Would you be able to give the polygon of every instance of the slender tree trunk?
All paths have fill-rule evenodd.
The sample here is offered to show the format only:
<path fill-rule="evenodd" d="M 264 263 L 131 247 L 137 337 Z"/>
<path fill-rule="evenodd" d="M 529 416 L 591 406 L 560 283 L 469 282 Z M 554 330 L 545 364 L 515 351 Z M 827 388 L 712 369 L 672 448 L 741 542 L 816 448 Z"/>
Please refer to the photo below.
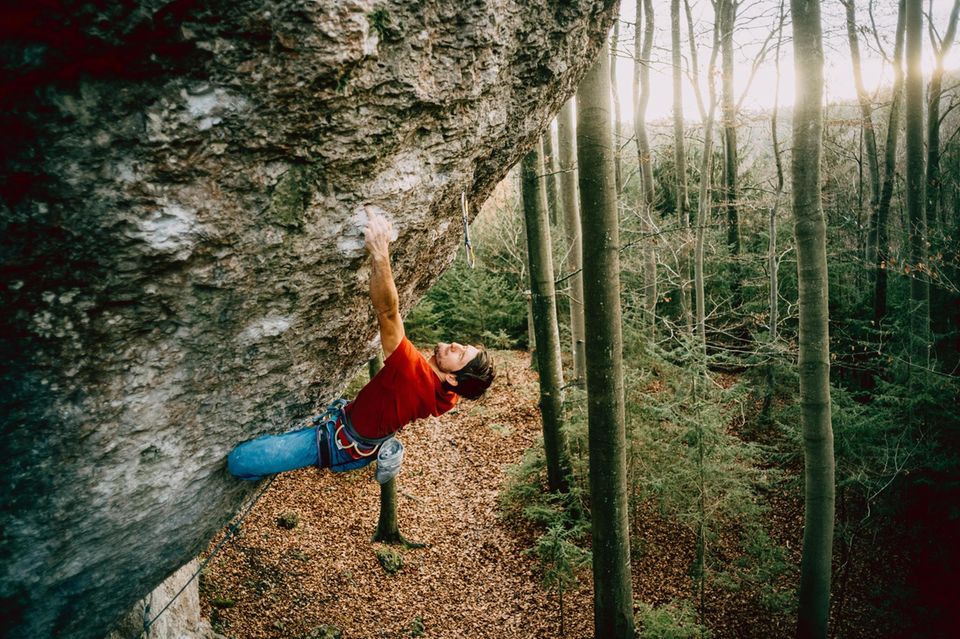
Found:
<path fill-rule="evenodd" d="M 715 76 L 717 52 L 721 45 L 722 18 L 715 15 L 711 55 L 707 70 L 708 96 L 708 105 L 705 112 L 699 86 L 700 81 L 695 42 L 691 39 L 691 62 L 698 101 L 703 121 L 704 137 L 704 146 L 701 160 L 694 261 L 694 278 L 696 310 L 695 323 L 701 354 L 706 356 L 704 272 L 703 268 L 705 235 L 710 213 L 712 197 L 711 191 L 713 171 L 713 134 L 716 106 Z M 689 11 L 689 3 L 686 3 L 688 24 L 693 24 Z M 702 436 L 702 432 L 698 431 L 698 437 Z M 702 594 L 702 574 L 701 576 L 701 596 Z"/>
<path fill-rule="evenodd" d="M 906 61 L 905 102 L 906 204 L 909 221 L 908 241 L 910 260 L 910 311 L 911 326 L 910 337 L 914 347 L 910 349 L 912 362 L 922 366 L 926 364 L 929 332 L 929 272 L 925 256 L 927 235 L 924 192 L 925 182 L 923 148 L 923 82 L 921 64 L 922 30 L 923 9 L 921 0 L 906 0 Z"/>
<path fill-rule="evenodd" d="M 866 150 L 868 172 L 870 179 L 870 209 L 865 256 L 868 266 L 872 268 L 876 263 L 877 239 L 877 211 L 880 199 L 880 183 L 879 160 L 875 131 L 872 118 L 872 105 L 863 83 L 859 42 L 857 30 L 855 0 L 841 0 L 846 10 L 846 25 L 854 79 L 861 115 L 861 129 Z"/>
<path fill-rule="evenodd" d="M 423 544 L 406 540 L 399 530 L 397 515 L 397 488 L 396 477 L 380 485 L 380 508 L 377 526 L 372 537 L 372 541 L 390 544 L 400 544 L 413 548 L 423 547 Z M 382 353 L 378 353 L 378 355 L 368 361 L 369 378 L 373 378 L 383 365 Z"/>
<path fill-rule="evenodd" d="M 826 247 L 826 227 L 821 202 L 821 157 L 823 122 L 823 57 L 820 3 L 814 0 L 791 0 L 796 84 L 792 162 L 794 211 L 799 293 L 799 349 L 800 397 L 804 443 L 805 475 L 805 511 L 797 637 L 826 639 L 830 597 L 832 546 L 834 525 L 834 463 L 829 380 L 828 285 Z"/>
<path fill-rule="evenodd" d="M 710 180 L 702 176 L 708 176 L 712 172 L 713 122 L 713 108 L 704 126 L 704 156 L 701 161 L 701 181 L 699 192 L 701 198 L 698 208 L 694 262 L 694 273 L 696 316 L 695 320 L 696 330 L 700 348 L 705 354 L 706 350 L 705 319 L 704 274 L 703 270 L 705 233 L 710 211 L 709 198 L 711 197 L 709 186 Z"/>
<path fill-rule="evenodd" d="M 561 194 L 562 198 L 564 228 L 568 246 L 566 265 L 569 279 L 570 299 L 570 317 L 574 381 L 582 385 L 585 377 L 583 283 L 581 270 L 582 262 L 581 227 L 577 186 L 576 157 L 576 133 L 574 125 L 574 99 L 572 98 L 563 106 L 557 119 Z"/>
<path fill-rule="evenodd" d="M 652 0 L 637 0 L 636 6 L 637 23 L 635 39 L 635 51 L 637 56 L 635 60 L 633 84 L 635 109 L 634 120 L 642 194 L 641 199 L 641 208 L 642 230 L 644 234 L 652 237 L 655 227 L 653 220 L 653 206 L 655 198 L 655 187 L 652 168 L 652 155 L 646 125 L 646 115 L 650 94 L 650 85 L 649 72 L 654 33 L 654 13 Z M 655 333 L 656 323 L 657 280 L 656 242 L 652 239 L 644 244 L 644 289 L 645 323 L 649 330 L 651 338 Z M 643 30 L 639 29 L 642 15 Z"/>
<path fill-rule="evenodd" d="M 776 48 L 776 77 L 774 102 L 771 119 L 771 138 L 776 170 L 776 176 L 777 182 L 774 200 L 769 212 L 769 240 L 768 261 L 770 277 L 769 303 L 770 307 L 770 341 L 771 347 L 775 347 L 778 337 L 779 308 L 778 279 L 778 272 L 779 262 L 777 254 L 777 226 L 776 221 L 785 182 L 779 142 L 778 124 L 779 116 L 780 54 L 783 36 L 783 27 L 785 19 L 783 0 L 781 0 L 780 11 L 780 20 L 778 28 L 778 38 Z M 770 383 L 770 392 L 773 393 L 773 380 L 771 376 Z M 773 365 L 770 369 L 772 377 Z"/>
<path fill-rule="evenodd" d="M 732 304 L 735 309 L 742 304 L 739 258 L 741 251 L 740 219 L 737 201 L 738 195 L 738 158 L 736 121 L 737 117 L 734 90 L 734 53 L 733 38 L 738 3 L 733 0 L 719 0 L 720 37 L 722 57 L 722 96 L 724 156 L 723 174 L 724 184 L 724 203 L 727 219 L 727 245 L 733 260 L 732 269 Z"/>
<path fill-rule="evenodd" d="M 534 324 L 538 348 L 536 353 L 540 380 L 540 402 L 549 490 L 566 492 L 570 466 L 562 426 L 562 371 L 559 334 L 557 322 L 552 252 L 544 182 L 541 178 L 543 169 L 540 145 L 536 144 L 522 159 L 522 194 L 527 242 Z"/>
<path fill-rule="evenodd" d="M 780 150 L 778 126 L 779 117 L 780 55 L 783 38 L 783 26 L 785 21 L 784 0 L 781 0 L 775 59 L 775 74 L 774 101 L 771 118 L 771 142 L 775 162 L 777 183 L 773 201 L 769 210 L 768 231 L 769 236 L 768 244 L 769 293 L 770 359 L 767 366 L 767 387 L 761 413 L 762 420 L 766 421 L 769 417 L 776 388 L 776 363 L 775 359 L 777 351 L 779 314 L 779 290 L 778 279 L 779 261 L 777 253 L 777 219 L 785 180 Z"/>
<path fill-rule="evenodd" d="M 586 75 L 578 90 L 577 145 L 583 233 L 586 340 L 590 482 L 592 516 L 595 636 L 607 639 L 634 639 L 629 545 L 624 422 L 624 390 L 622 372 L 622 350 L 618 219 L 612 148 L 608 56 L 603 50 L 597 62 Z"/>
<path fill-rule="evenodd" d="M 903 75 L 902 64 L 906 9 L 904 0 L 900 0 L 895 36 L 894 63 L 894 81 L 892 99 L 888 121 L 884 159 L 884 177 L 876 216 L 877 260 L 876 276 L 874 284 L 874 324 L 880 330 L 887 313 L 887 289 L 890 247 L 889 242 L 889 215 L 896 174 L 896 163 L 903 89 Z"/>
<path fill-rule="evenodd" d="M 557 223 L 559 207 L 559 203 L 557 181 L 556 155 L 553 142 L 552 126 L 549 126 L 546 131 L 542 134 L 543 164 L 545 179 L 546 197 L 550 223 L 553 225 Z"/>
<path fill-rule="evenodd" d="M 689 234 L 690 222 L 687 198 L 686 161 L 684 145 L 684 124 L 682 86 L 682 70 L 680 28 L 680 0 L 671 0 L 671 45 L 673 80 L 673 114 L 674 154 L 676 177 L 676 186 L 675 203 L 678 223 L 682 231 L 679 263 L 681 307 L 683 319 L 688 332 L 693 332 L 689 281 L 690 262 L 689 257 L 690 239 Z"/>
<path fill-rule="evenodd" d="M 940 174 L 940 103 L 942 92 L 942 82 L 944 71 L 944 60 L 951 48 L 957 31 L 958 16 L 960 16 L 960 0 L 955 0 L 949 19 L 948 28 L 938 49 L 936 42 L 932 43 L 935 49 L 935 66 L 929 84 L 927 96 L 928 103 L 927 124 L 927 155 L 926 178 L 927 197 L 926 202 L 927 216 L 931 227 L 945 227 L 944 220 L 940 220 L 939 211 L 941 179 Z"/>
<path fill-rule="evenodd" d="M 609 67 L 611 92 L 614 111 L 613 124 L 614 129 L 613 143 L 616 191 L 619 195 L 622 189 L 622 166 L 620 149 L 622 142 L 622 133 L 621 112 L 619 98 L 619 87 L 617 81 L 617 53 L 619 45 L 620 23 L 619 19 L 615 21 L 610 44 L 610 63 Z"/>
<path fill-rule="evenodd" d="M 944 58 L 948 55 L 956 35 L 958 18 L 960 14 L 960 0 L 955 0 L 950 16 L 947 29 L 941 43 L 932 42 L 935 56 L 935 66 L 930 79 L 927 95 L 927 153 L 926 176 L 926 207 L 928 223 L 928 229 L 938 229 L 930 237 L 931 255 L 941 255 L 945 247 L 943 230 L 948 228 L 948 222 L 945 215 L 941 215 L 941 190 L 942 182 L 940 164 L 940 106 L 944 68 Z M 931 322 L 932 335 L 950 332 L 950 311 L 952 294 L 942 286 L 932 286 L 930 292 Z M 939 271 L 943 264 L 942 259 L 938 257 L 936 266 L 931 262 Z M 934 32 L 931 27 L 931 41 Z"/>
<path fill-rule="evenodd" d="M 532 292 L 529 288 L 525 293 L 527 312 L 527 318 L 528 340 L 529 349 L 531 353 L 531 367 L 536 367 L 536 354 L 537 348 L 535 326 L 533 312 Z M 528 277 L 528 287 L 530 283 Z"/>

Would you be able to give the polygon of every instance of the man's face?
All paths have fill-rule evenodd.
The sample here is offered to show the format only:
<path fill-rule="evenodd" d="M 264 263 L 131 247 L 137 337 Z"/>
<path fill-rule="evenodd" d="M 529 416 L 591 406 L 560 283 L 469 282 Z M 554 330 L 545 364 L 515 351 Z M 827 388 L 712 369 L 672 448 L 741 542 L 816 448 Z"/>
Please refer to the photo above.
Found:
<path fill-rule="evenodd" d="M 478 355 L 479 351 L 477 347 L 470 345 L 465 346 L 458 343 L 444 343 L 440 342 L 435 346 L 434 355 L 438 368 L 445 373 L 452 373 L 458 371 Z"/>

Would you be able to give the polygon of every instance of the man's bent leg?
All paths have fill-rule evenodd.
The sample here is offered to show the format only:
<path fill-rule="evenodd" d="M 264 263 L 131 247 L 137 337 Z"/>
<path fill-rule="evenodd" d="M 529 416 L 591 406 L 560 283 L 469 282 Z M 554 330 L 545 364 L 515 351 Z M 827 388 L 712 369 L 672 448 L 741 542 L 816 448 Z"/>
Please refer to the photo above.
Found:
<path fill-rule="evenodd" d="M 317 430 L 314 426 L 278 435 L 268 435 L 244 442 L 235 447 L 228 456 L 227 462 L 229 472 L 238 478 L 250 480 L 258 480 L 264 476 L 318 464 Z"/>

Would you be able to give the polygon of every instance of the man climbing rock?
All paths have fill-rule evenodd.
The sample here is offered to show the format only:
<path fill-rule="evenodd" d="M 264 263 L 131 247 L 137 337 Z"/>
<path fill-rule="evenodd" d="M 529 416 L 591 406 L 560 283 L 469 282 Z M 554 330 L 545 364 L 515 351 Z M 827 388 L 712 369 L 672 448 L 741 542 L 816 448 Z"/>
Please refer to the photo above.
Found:
<path fill-rule="evenodd" d="M 392 273 L 389 254 L 392 226 L 384 216 L 369 212 L 365 232 L 365 246 L 371 258 L 370 295 L 377 317 L 385 362 L 380 371 L 358 394 L 354 401 L 336 400 L 323 415 L 313 418 L 314 425 L 281 435 L 267 435 L 240 444 L 228 455 L 228 470 L 241 479 L 257 480 L 266 475 L 313 465 L 341 472 L 366 466 L 379 456 L 377 478 L 382 484 L 397 473 L 403 449 L 393 437 L 395 433 L 414 420 L 432 415 L 437 416 L 449 411 L 461 397 L 477 400 L 490 385 L 495 375 L 492 361 L 483 347 L 453 343 L 437 343 L 429 359 L 420 354 L 406 337 L 399 309 L 399 300 Z"/>

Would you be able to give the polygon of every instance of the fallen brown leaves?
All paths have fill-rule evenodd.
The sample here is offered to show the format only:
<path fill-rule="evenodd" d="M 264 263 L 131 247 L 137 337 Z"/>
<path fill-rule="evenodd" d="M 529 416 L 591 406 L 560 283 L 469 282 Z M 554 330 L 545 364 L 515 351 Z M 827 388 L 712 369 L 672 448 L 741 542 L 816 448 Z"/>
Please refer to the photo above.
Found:
<path fill-rule="evenodd" d="M 492 390 L 481 402 L 464 402 L 448 415 L 413 423 L 401 435 L 407 454 L 398 482 L 398 521 L 404 537 L 429 546 L 412 550 L 370 543 L 379 512 L 379 491 L 371 469 L 339 475 L 310 468 L 280 475 L 243 523 L 241 535 L 223 548 L 204 573 L 201 591 L 203 610 L 222 634 L 239 639 L 331 637 L 326 626 L 339 628 L 343 639 L 426 637 L 437 639 L 483 638 L 550 639 L 560 637 L 559 598 L 542 587 L 539 561 L 527 551 L 541 532 L 521 523 L 500 521 L 496 501 L 506 477 L 506 466 L 517 463 L 540 432 L 537 383 L 526 353 L 498 352 L 499 377 Z M 640 508 L 632 518 L 634 599 L 660 605 L 676 597 L 694 596 L 689 570 L 694 551 L 694 536 L 681 526 L 667 522 L 651 508 Z M 717 637 L 780 637 L 784 621 L 766 618 L 743 598 L 716 591 L 708 594 L 708 622 Z M 588 570 L 574 590 L 563 593 L 565 638 L 578 639 L 593 637 L 592 584 Z M 390 575 L 381 565 L 386 548 L 398 554 L 403 566 Z M 295 519 L 298 524 L 289 530 L 277 524 Z"/>
<path fill-rule="evenodd" d="M 213 559 L 202 580 L 203 609 L 224 635 L 242 639 L 305 637 L 325 623 L 341 629 L 344 639 L 424 636 L 434 638 L 546 638 L 559 636 L 558 603 L 541 585 L 537 559 L 526 552 L 526 535 L 498 519 L 496 499 L 504 481 L 506 465 L 517 463 L 540 431 L 536 381 L 527 353 L 497 353 L 499 380 L 481 402 L 464 402 L 448 415 L 413 423 L 401 435 L 407 453 L 398 484 L 398 518 L 401 531 L 408 539 L 429 544 L 425 549 L 406 550 L 391 546 L 402 556 L 402 569 L 389 576 L 376 557 L 380 545 L 369 543 L 379 514 L 379 489 L 369 469 L 340 475 L 308 468 L 279 476 L 242 525 L 241 536 L 230 543 Z M 566 637 L 591 637 L 592 617 L 591 592 L 585 588 L 565 594 Z M 276 523 L 289 512 L 300 516 L 297 527 L 287 530 Z M 211 603 L 229 600 L 232 607 L 214 607 Z"/>

